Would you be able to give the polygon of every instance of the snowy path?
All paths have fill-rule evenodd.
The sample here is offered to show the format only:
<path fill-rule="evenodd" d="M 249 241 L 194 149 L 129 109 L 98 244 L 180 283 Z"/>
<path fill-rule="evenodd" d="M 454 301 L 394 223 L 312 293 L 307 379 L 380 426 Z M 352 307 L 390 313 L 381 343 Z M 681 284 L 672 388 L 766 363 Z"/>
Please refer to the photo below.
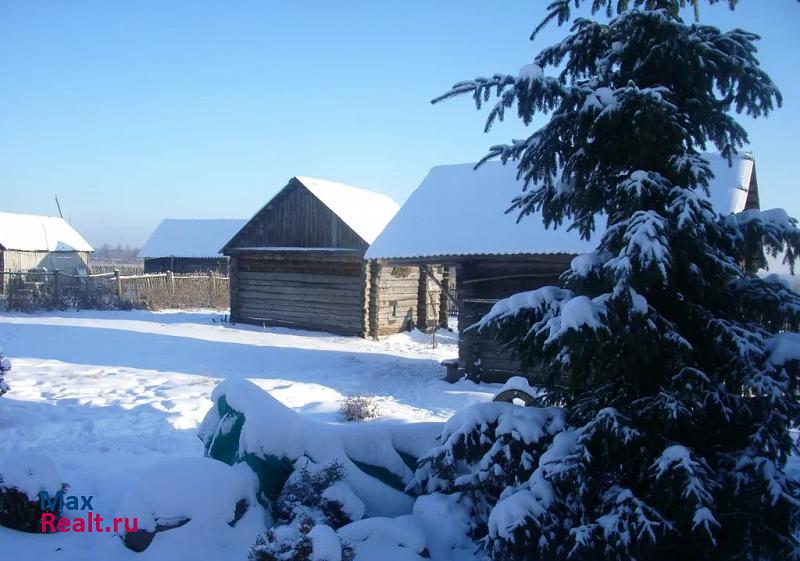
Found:
<path fill-rule="evenodd" d="M 94 494 L 98 511 L 112 513 L 132 478 L 156 462 L 172 458 L 203 455 L 195 428 L 210 406 L 209 395 L 218 381 L 231 378 L 249 378 L 286 404 L 321 421 L 335 421 L 340 396 L 352 393 L 370 393 L 376 395 L 383 417 L 400 421 L 445 420 L 454 410 L 490 397 L 496 388 L 466 383 L 452 385 L 439 380 L 444 372 L 438 361 L 456 355 L 455 338 L 439 338 L 438 348 L 431 348 L 430 338 L 420 334 L 396 336 L 380 342 L 280 329 L 263 330 L 246 326 L 227 326 L 211 323 L 212 313 L 159 313 L 135 312 L 60 312 L 43 315 L 0 315 L 0 344 L 14 364 L 8 380 L 13 390 L 0 400 L 0 458 L 15 453 L 42 453 L 51 456 L 76 493 Z M 96 535 L 26 536 L 0 529 L 0 548 L 11 542 L 43 559 L 80 559 L 109 558 L 159 559 L 155 551 L 132 555 L 113 539 Z M 226 558 L 242 559 L 253 538 L 237 525 L 225 543 L 200 544 L 204 559 Z"/>

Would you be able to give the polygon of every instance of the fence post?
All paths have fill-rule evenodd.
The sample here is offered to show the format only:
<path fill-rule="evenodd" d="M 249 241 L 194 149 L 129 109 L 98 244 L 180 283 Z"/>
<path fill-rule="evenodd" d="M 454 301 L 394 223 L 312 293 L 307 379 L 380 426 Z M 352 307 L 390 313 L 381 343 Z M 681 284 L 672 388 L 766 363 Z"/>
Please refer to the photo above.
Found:
<path fill-rule="evenodd" d="M 448 304 L 449 304 L 446 292 L 449 292 L 450 288 L 450 273 L 448 265 L 444 265 L 443 270 L 442 287 L 440 293 L 438 325 L 446 329 L 448 326 Z"/>
<path fill-rule="evenodd" d="M 171 295 L 173 299 L 173 303 L 174 305 L 175 289 L 175 283 L 174 274 L 172 271 L 168 271 L 167 274 L 170 286 L 171 294 Z"/>
<path fill-rule="evenodd" d="M 114 275 L 116 291 L 118 298 L 122 298 L 122 285 L 119 268 L 115 268 L 114 271 Z"/>
<path fill-rule="evenodd" d="M 56 307 L 58 306 L 61 300 L 61 291 L 60 272 L 58 269 L 54 269 L 53 272 L 54 291 Z"/>
<path fill-rule="evenodd" d="M 215 283 L 213 271 L 209 270 L 208 272 L 209 286 L 209 307 L 213 307 L 214 302 L 215 290 Z"/>

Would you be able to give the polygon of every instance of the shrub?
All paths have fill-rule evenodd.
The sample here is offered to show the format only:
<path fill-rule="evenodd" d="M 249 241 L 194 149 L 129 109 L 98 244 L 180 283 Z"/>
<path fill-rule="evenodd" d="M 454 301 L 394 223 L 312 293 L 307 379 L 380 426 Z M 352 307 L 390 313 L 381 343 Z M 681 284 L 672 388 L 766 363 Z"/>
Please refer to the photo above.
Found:
<path fill-rule="evenodd" d="M 0 466 L 0 525 L 23 532 L 40 533 L 43 512 L 38 495 L 45 490 L 52 498 L 59 490 L 66 492 L 68 487 L 61 480 L 52 461 L 48 457 L 33 455 L 21 455 L 6 458 L 4 465 Z M 51 512 L 56 516 L 56 521 L 60 516 L 60 509 L 57 505 Z"/>
<path fill-rule="evenodd" d="M 343 466 L 335 461 L 319 467 L 306 459 L 300 459 L 298 463 L 306 460 L 305 464 L 294 472 L 286 482 L 275 504 L 275 517 L 277 522 L 290 524 L 309 518 L 314 522 L 337 528 L 363 517 L 364 505 L 343 480 L 345 475 Z"/>
<path fill-rule="evenodd" d="M 380 413 L 374 396 L 368 395 L 357 394 L 344 397 L 340 401 L 339 414 L 343 420 L 349 422 L 362 421 L 368 419 L 377 417 Z"/>
<path fill-rule="evenodd" d="M 258 536 L 255 543 L 249 551 L 248 561 L 354 561 L 354 552 L 351 546 L 339 542 L 340 552 L 335 551 L 337 536 L 330 528 L 323 525 L 315 526 L 311 518 L 305 518 L 295 525 L 286 525 L 268 529 L 263 535 Z M 319 551 L 315 551 L 315 543 Z M 314 539 L 321 537 L 328 539 Z"/>
<path fill-rule="evenodd" d="M 9 310 L 30 313 L 35 311 L 45 309 L 50 310 L 58 308 L 54 293 L 50 288 L 47 283 L 41 282 L 27 282 L 21 277 L 10 277 L 8 286 L 7 306 Z"/>
<path fill-rule="evenodd" d="M 0 346 L 0 396 L 10 391 L 10 387 L 5 380 L 5 376 L 11 369 L 11 364 L 9 360 L 4 356 L 3 350 Z"/>

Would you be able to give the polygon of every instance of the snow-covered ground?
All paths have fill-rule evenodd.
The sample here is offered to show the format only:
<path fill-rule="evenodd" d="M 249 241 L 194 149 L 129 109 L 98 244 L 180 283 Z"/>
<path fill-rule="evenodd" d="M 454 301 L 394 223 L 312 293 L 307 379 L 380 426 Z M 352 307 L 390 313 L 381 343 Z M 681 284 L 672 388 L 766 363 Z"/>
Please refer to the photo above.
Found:
<path fill-rule="evenodd" d="M 453 385 L 443 382 L 441 360 L 457 355 L 455 335 L 443 331 L 436 337 L 437 346 L 433 349 L 430 336 L 419 333 L 399 335 L 377 342 L 318 333 L 217 324 L 215 313 L 90 312 L 86 311 L 28 315 L 0 314 L 0 344 L 14 365 L 7 379 L 13 390 L 0 400 L 0 466 L 6 457 L 19 453 L 44 454 L 51 456 L 74 495 L 94 495 L 94 508 L 100 515 L 113 516 L 124 494 L 157 462 L 182 458 L 199 458 L 204 453 L 195 429 L 211 406 L 210 395 L 218 381 L 246 377 L 290 407 L 318 421 L 337 422 L 338 399 L 350 393 L 375 394 L 383 418 L 403 422 L 446 420 L 455 410 L 490 398 L 499 387 L 462 382 Z M 200 537 L 177 530 L 138 555 L 124 548 L 119 539 L 108 535 L 69 533 L 43 536 L 23 534 L 0 528 L 0 551 L 31 559 L 243 560 L 257 533 L 263 530 L 263 520 L 254 512 L 224 533 Z"/>

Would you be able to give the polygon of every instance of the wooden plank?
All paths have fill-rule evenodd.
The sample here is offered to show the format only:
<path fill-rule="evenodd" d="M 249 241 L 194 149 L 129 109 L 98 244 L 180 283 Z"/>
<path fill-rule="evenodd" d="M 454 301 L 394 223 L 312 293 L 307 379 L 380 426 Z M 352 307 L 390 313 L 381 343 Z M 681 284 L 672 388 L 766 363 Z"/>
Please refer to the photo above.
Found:
<path fill-rule="evenodd" d="M 379 290 L 380 279 L 382 272 L 382 266 L 379 261 L 373 260 L 370 264 L 370 286 L 368 310 L 369 320 L 367 328 L 370 337 L 376 340 L 379 336 L 379 309 L 380 305 L 378 301 L 380 289 Z"/>
<path fill-rule="evenodd" d="M 388 291 L 384 290 L 379 292 L 379 299 L 383 301 L 398 300 L 405 300 L 410 299 L 418 302 L 418 292 L 402 292 Z"/>
<path fill-rule="evenodd" d="M 315 331 L 320 331 L 349 336 L 358 336 L 361 328 L 357 326 L 347 326 L 321 323 L 299 322 L 287 320 L 257 316 L 248 316 L 244 315 L 237 321 L 241 323 L 282 327 Z"/>
<path fill-rule="evenodd" d="M 360 294 L 360 304 L 362 308 L 361 319 L 361 329 L 360 336 L 364 338 L 368 337 L 369 333 L 369 319 L 370 313 L 369 306 L 370 302 L 369 298 L 370 286 L 370 268 L 367 261 L 365 259 L 362 263 L 361 275 L 360 276 L 362 280 Z"/>
<path fill-rule="evenodd" d="M 328 264 L 317 262 L 305 262 L 301 263 L 293 262 L 288 262 L 284 263 L 280 262 L 273 263 L 263 262 L 259 262 L 249 265 L 243 265 L 241 268 L 243 272 L 284 273 L 298 273 L 312 275 L 337 275 L 352 276 L 356 277 L 360 276 L 360 264 L 356 262 L 347 264 L 337 263 Z"/>
<path fill-rule="evenodd" d="M 476 283 L 484 283 L 502 280 L 519 279 L 558 279 L 550 272 L 545 272 L 543 273 L 530 273 L 506 275 L 501 275 L 490 277 L 476 278 L 462 281 L 462 286 L 464 285 Z"/>
<path fill-rule="evenodd" d="M 263 281 L 296 282 L 312 284 L 348 284 L 358 286 L 361 281 L 360 275 L 312 275 L 297 273 L 277 273 L 255 272 L 240 271 L 239 277 L 241 281 L 251 280 L 256 281 Z"/>
<path fill-rule="evenodd" d="M 441 292 L 445 297 L 449 299 L 457 306 L 457 302 L 455 298 L 451 293 L 448 287 L 443 284 L 436 276 L 428 265 L 422 265 L 421 268 L 422 272 L 426 274 L 431 281 L 439 288 Z"/>
<path fill-rule="evenodd" d="M 269 294 L 240 290 L 240 296 L 243 298 L 256 301 L 277 302 L 282 302 L 291 305 L 295 305 L 325 307 L 328 306 L 332 307 L 347 306 L 353 307 L 357 306 L 360 307 L 361 299 L 356 296 L 347 298 L 335 297 L 331 297 L 323 295 L 311 295 L 307 296 L 295 295 Z"/>
<path fill-rule="evenodd" d="M 289 314 L 279 311 L 256 309 L 243 308 L 241 313 L 242 317 L 263 318 L 267 318 L 293 324 L 300 328 L 313 328 L 313 326 L 338 326 L 348 328 L 352 328 L 354 332 L 360 332 L 361 324 L 360 318 L 322 318 L 317 316 Z"/>
<path fill-rule="evenodd" d="M 387 278 L 383 276 L 380 282 L 380 286 L 388 288 L 393 287 L 414 287 L 418 286 L 419 278 L 417 277 L 410 279 L 395 279 Z"/>
<path fill-rule="evenodd" d="M 254 308 L 242 308 L 242 317 L 265 318 L 269 318 L 286 322 L 290 322 L 302 328 L 308 328 L 308 326 L 320 326 L 320 325 L 345 327 L 360 331 L 361 323 L 360 318 L 348 317 L 334 318 L 286 313 L 282 311 L 266 310 Z"/>
<path fill-rule="evenodd" d="M 266 307 L 284 308 L 288 310 L 296 309 L 316 311 L 320 313 L 331 311 L 335 311 L 348 312 L 348 311 L 359 312 L 363 309 L 357 300 L 349 302 L 340 302 L 310 301 L 278 299 L 271 299 L 259 297 L 254 297 L 251 295 L 242 295 L 239 302 L 243 305 L 256 305 Z"/>
<path fill-rule="evenodd" d="M 362 313 L 364 309 L 358 302 L 344 303 L 331 303 L 312 301 L 293 301 L 258 298 L 254 298 L 250 296 L 245 296 L 240 298 L 240 304 L 244 306 L 271 307 L 269 308 L 315 312 L 319 314 L 330 313 Z"/>
<path fill-rule="evenodd" d="M 304 315 L 321 320 L 328 320 L 332 318 L 346 318 L 351 319 L 359 317 L 363 311 L 357 308 L 345 309 L 334 309 L 330 308 L 322 310 L 316 308 L 298 307 L 289 307 L 281 305 L 271 304 L 260 302 L 240 302 L 242 309 L 255 310 L 268 310 L 297 316 Z"/>
<path fill-rule="evenodd" d="M 242 306 L 242 316 L 251 317 L 268 317 L 295 322 L 299 324 L 314 324 L 337 325 L 347 326 L 352 325 L 361 325 L 361 320 L 359 316 L 349 315 L 323 315 L 311 313 L 300 313 L 295 310 L 276 310 L 268 308 L 253 308 Z"/>
<path fill-rule="evenodd" d="M 348 288 L 340 288 L 328 286 L 312 286 L 308 287 L 286 286 L 280 284 L 268 285 L 259 284 L 241 283 L 240 290 L 245 290 L 258 293 L 278 295 L 316 296 L 333 297 L 361 297 L 362 293 L 360 290 Z"/>

